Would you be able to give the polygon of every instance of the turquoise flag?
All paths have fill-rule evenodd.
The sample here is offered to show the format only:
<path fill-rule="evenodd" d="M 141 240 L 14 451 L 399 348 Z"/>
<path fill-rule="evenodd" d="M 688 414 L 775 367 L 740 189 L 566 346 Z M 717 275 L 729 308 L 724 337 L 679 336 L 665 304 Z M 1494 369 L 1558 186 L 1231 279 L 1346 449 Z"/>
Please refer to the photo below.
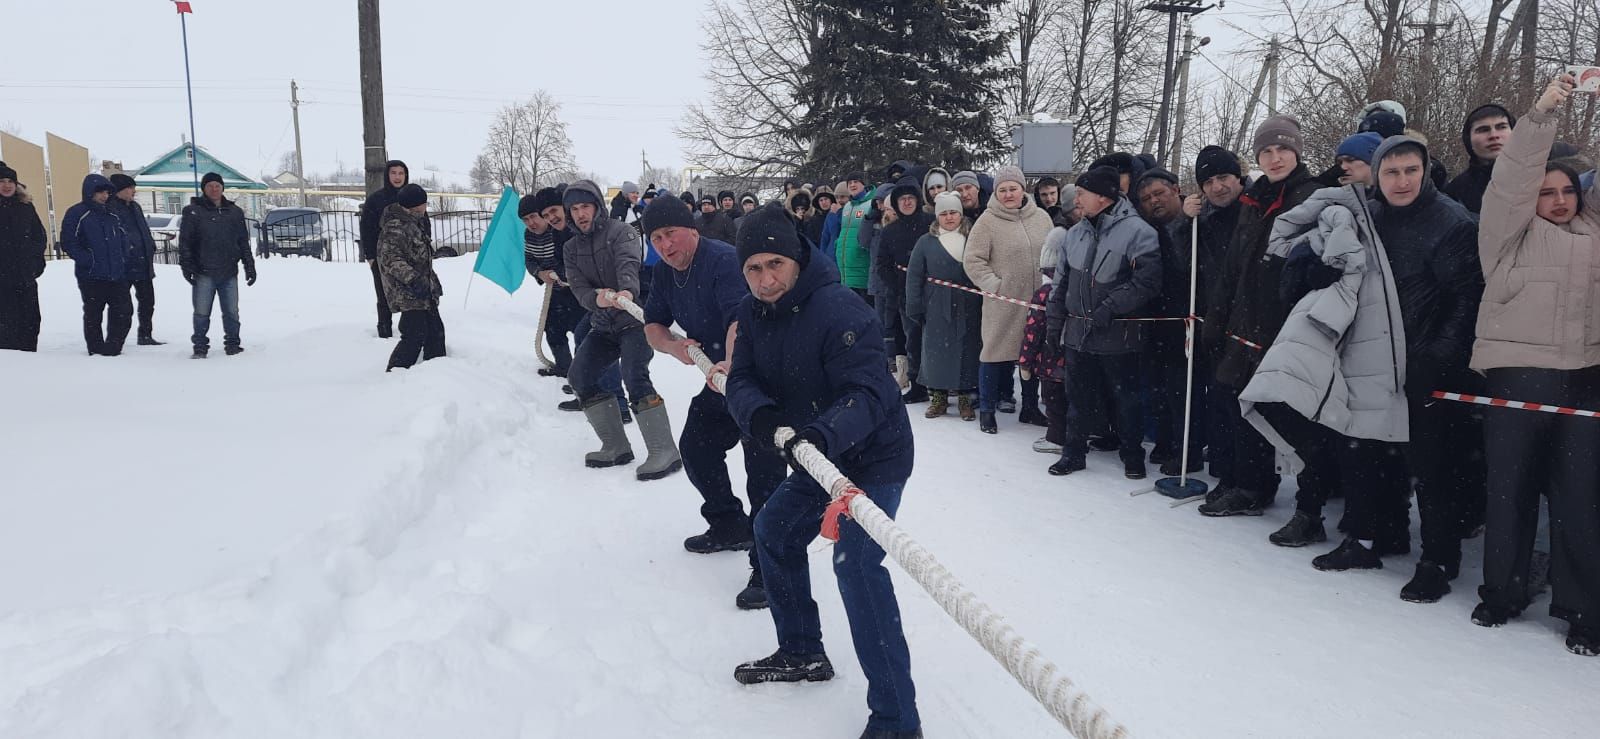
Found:
<path fill-rule="evenodd" d="M 486 231 L 477 256 L 474 271 L 511 293 L 519 289 L 526 275 L 524 256 L 524 226 L 517 214 L 519 197 L 511 187 L 505 187 L 493 217 Z"/>

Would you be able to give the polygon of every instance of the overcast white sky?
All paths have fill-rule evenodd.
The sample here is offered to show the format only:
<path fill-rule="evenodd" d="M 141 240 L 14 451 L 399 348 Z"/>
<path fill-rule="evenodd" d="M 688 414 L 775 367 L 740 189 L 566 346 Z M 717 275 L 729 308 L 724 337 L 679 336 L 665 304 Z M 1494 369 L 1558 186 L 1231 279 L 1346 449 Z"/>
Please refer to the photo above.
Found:
<path fill-rule="evenodd" d="M 384 0 L 382 21 L 389 155 L 463 184 L 495 109 L 543 88 L 561 100 L 580 167 L 617 182 L 638 175 L 642 148 L 655 166 L 681 166 L 684 159 L 672 130 L 686 104 L 704 95 L 699 26 L 704 4 L 701 0 L 454 0 Z M 169 0 L 0 0 L 0 24 L 9 62 L 0 76 L 0 122 L 42 145 L 46 129 L 85 145 L 94 156 L 138 167 L 179 144 L 187 127 L 179 21 Z M 362 152 L 355 0 L 193 0 L 195 12 L 188 20 L 198 142 L 249 175 L 271 174 L 282 154 L 293 149 L 288 85 L 292 77 L 301 84 L 301 121 L 307 171 L 330 171 L 339 163 L 359 166 Z M 1220 62 L 1237 35 L 1222 24 L 1270 1 L 1254 0 L 1202 15 L 1196 32 L 1217 37 L 1206 53 Z M 70 29 L 75 48 L 56 48 L 59 29 Z M 1197 76 L 1213 71 L 1198 62 Z"/>
<path fill-rule="evenodd" d="M 417 169 L 439 170 L 443 179 L 464 181 L 496 108 L 543 88 L 561 100 L 580 167 L 622 180 L 638 175 L 642 148 L 655 166 L 682 166 L 682 154 L 672 129 L 685 104 L 702 96 L 696 28 L 702 5 L 696 0 L 576 2 L 384 0 L 382 15 L 388 151 Z M 137 167 L 178 145 L 188 128 L 179 22 L 170 0 L 0 0 L 0 24 L 9 62 L 0 74 L 0 126 L 19 128 L 24 137 L 42 144 L 46 129 L 88 147 L 94 155 Z M 308 171 L 360 164 L 362 155 L 356 4 L 354 0 L 192 0 L 195 11 L 188 20 L 198 142 L 216 155 L 253 176 L 272 168 L 294 144 L 288 98 L 291 77 L 301 85 L 301 128 Z M 77 48 L 54 49 L 52 29 L 70 29 Z"/>

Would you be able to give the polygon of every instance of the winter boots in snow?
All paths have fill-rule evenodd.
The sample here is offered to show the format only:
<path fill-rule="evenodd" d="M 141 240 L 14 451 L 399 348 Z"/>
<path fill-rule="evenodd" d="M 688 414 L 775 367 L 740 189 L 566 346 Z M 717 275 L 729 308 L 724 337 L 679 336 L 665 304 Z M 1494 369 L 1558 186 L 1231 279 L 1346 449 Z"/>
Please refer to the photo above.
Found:
<path fill-rule="evenodd" d="M 1576 625 L 1570 625 L 1565 644 L 1568 651 L 1576 655 L 1589 657 L 1600 656 L 1600 626 Z"/>
<path fill-rule="evenodd" d="M 235 356 L 245 351 L 242 346 L 234 345 L 227 345 L 224 350 L 226 356 Z"/>
<path fill-rule="evenodd" d="M 636 469 L 636 478 L 641 481 L 661 479 L 682 469 L 682 461 L 675 443 L 664 403 L 660 396 L 654 394 L 638 400 L 634 403 L 633 412 L 647 450 L 647 460 Z"/>
<path fill-rule="evenodd" d="M 1040 453 L 1060 456 L 1063 449 L 1061 445 L 1049 441 L 1047 437 L 1041 437 L 1034 442 L 1032 446 L 1033 451 Z"/>
<path fill-rule="evenodd" d="M 983 433 L 992 434 L 997 434 L 997 426 L 995 413 L 992 411 L 978 411 L 980 429 Z"/>
<path fill-rule="evenodd" d="M 941 390 L 933 390 L 928 392 L 929 400 L 929 406 L 925 413 L 925 418 L 931 419 L 941 417 L 947 414 L 949 409 L 949 403 L 948 392 Z"/>
<path fill-rule="evenodd" d="M 153 338 L 152 334 L 139 334 L 137 338 L 137 345 L 142 346 L 160 346 L 165 345 L 166 342 L 159 341 Z"/>
<path fill-rule="evenodd" d="M 1503 626 L 1511 619 L 1521 615 L 1521 608 L 1514 609 L 1498 606 L 1485 602 L 1480 602 L 1472 612 L 1471 617 L 1472 622 L 1477 625 L 1490 628 Z"/>
<path fill-rule="evenodd" d="M 899 731 L 883 729 L 874 729 L 868 726 L 861 735 L 859 739 L 923 739 L 924 735 L 920 729 L 909 731 Z"/>
<path fill-rule="evenodd" d="M 739 682 L 746 685 L 770 682 L 814 682 L 830 680 L 834 675 L 834 671 L 825 653 L 801 655 L 791 655 L 780 650 L 768 657 L 739 665 L 736 669 L 734 677 Z"/>
<path fill-rule="evenodd" d="M 913 379 L 909 383 L 909 389 L 905 391 L 902 397 L 903 404 L 916 404 L 924 402 L 928 402 L 930 397 L 928 389 Z"/>
<path fill-rule="evenodd" d="M 1146 478 L 1147 474 L 1146 468 L 1143 460 L 1124 461 L 1125 473 L 1125 478 L 1132 480 L 1141 480 Z"/>
<path fill-rule="evenodd" d="M 910 388 L 909 369 L 909 360 L 908 355 L 897 355 L 893 358 L 894 365 L 892 373 L 901 391 L 904 392 Z"/>
<path fill-rule="evenodd" d="M 972 396 L 968 394 L 961 394 L 958 399 L 958 410 L 960 418 L 964 421 L 969 422 L 976 420 L 976 407 L 975 402 Z"/>
<path fill-rule="evenodd" d="M 719 528 L 713 526 L 704 533 L 687 538 L 684 542 L 684 547 L 689 553 L 708 554 L 726 551 L 747 551 L 753 547 L 753 538 L 749 526 L 745 526 L 741 529 Z"/>
<path fill-rule="evenodd" d="M 1048 427 L 1048 420 L 1044 413 L 1040 411 L 1037 407 L 1032 407 L 1024 406 L 1020 412 L 1018 418 L 1018 423 L 1043 427 Z"/>
<path fill-rule="evenodd" d="M 1048 473 L 1053 476 L 1064 476 L 1086 469 L 1086 461 L 1080 457 L 1071 457 L 1063 455 L 1059 460 L 1048 468 Z"/>
<path fill-rule="evenodd" d="M 583 406 L 582 411 L 602 444 L 602 448 L 585 456 L 586 466 L 593 468 L 605 468 L 630 463 L 635 458 L 623 427 L 619 408 L 614 397 L 610 395 L 599 395 Z"/>
<path fill-rule="evenodd" d="M 191 359 L 205 359 L 208 355 L 208 348 L 195 346 L 191 355 Z"/>
<path fill-rule="evenodd" d="M 1417 564 L 1414 576 L 1402 589 L 1400 595 L 1402 600 L 1415 603 L 1433 603 L 1441 600 L 1443 596 L 1451 592 L 1450 581 L 1457 577 L 1458 571 L 1423 559 Z"/>
<path fill-rule="evenodd" d="M 1382 569 L 1383 565 L 1378 553 L 1364 545 L 1357 539 L 1347 537 L 1336 550 L 1312 559 L 1312 563 L 1315 568 L 1322 571 L 1334 571 Z"/>
<path fill-rule="evenodd" d="M 1312 543 L 1325 542 L 1327 538 L 1322 517 L 1314 517 L 1307 513 L 1297 510 L 1288 522 L 1281 528 L 1269 536 L 1269 541 L 1275 545 L 1285 547 L 1303 547 Z"/>
<path fill-rule="evenodd" d="M 768 608 L 768 603 L 761 574 L 759 568 L 754 568 L 751 573 L 746 586 L 736 597 L 736 606 L 742 610 L 756 610 Z"/>
<path fill-rule="evenodd" d="M 1239 488 L 1226 488 L 1215 501 L 1209 500 L 1198 507 L 1200 514 L 1210 517 L 1223 517 L 1240 515 L 1253 516 L 1263 515 L 1265 506 L 1261 500 L 1265 497 Z"/>

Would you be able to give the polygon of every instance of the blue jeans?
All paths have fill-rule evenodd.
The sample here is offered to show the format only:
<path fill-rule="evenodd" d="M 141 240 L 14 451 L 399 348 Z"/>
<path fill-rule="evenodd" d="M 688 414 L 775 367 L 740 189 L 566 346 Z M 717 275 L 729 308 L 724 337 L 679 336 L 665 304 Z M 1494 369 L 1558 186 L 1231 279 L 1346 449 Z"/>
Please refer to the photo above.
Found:
<path fill-rule="evenodd" d="M 868 681 L 869 728 L 910 732 L 920 728 L 908 650 L 890 575 L 882 563 L 886 553 L 853 519 L 841 519 L 840 540 L 834 545 L 832 558 L 858 661 Z M 824 652 L 817 603 L 812 599 L 807 547 L 817 536 L 829 495 L 806 473 L 793 473 L 777 488 L 756 517 L 755 534 L 761 569 L 780 649 L 790 654 L 812 654 Z M 895 516 L 905 483 L 904 478 L 879 481 L 857 478 L 856 482 L 887 515 Z"/>
<path fill-rule="evenodd" d="M 238 305 L 239 290 L 237 276 L 222 280 L 217 280 L 206 274 L 198 274 L 192 287 L 192 298 L 194 314 L 192 343 L 195 348 L 209 348 L 208 336 L 214 299 L 221 304 L 225 346 L 240 346 L 240 325 Z"/>
<path fill-rule="evenodd" d="M 979 368 L 979 410 L 985 412 L 995 412 L 998 402 L 1003 399 L 1015 399 L 1015 383 L 1014 378 L 1015 362 L 981 362 Z"/>
<path fill-rule="evenodd" d="M 628 406 L 628 399 L 623 393 L 623 388 L 619 363 L 615 361 L 601 372 L 599 379 L 600 388 L 616 397 L 620 408 L 626 410 Z M 590 315 L 586 311 L 573 330 L 573 349 L 580 347 L 591 330 Z M 570 359 L 568 363 L 569 383 L 570 384 Z M 575 392 L 577 385 L 573 385 Z"/>

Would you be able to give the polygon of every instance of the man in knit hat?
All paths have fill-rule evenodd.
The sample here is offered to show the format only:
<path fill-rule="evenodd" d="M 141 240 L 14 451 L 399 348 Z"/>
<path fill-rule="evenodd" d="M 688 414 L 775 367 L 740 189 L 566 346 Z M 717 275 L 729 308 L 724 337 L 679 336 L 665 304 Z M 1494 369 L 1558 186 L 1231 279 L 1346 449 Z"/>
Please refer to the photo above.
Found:
<path fill-rule="evenodd" d="M 1174 240 L 1182 250 L 1187 250 L 1198 240 L 1195 304 L 1192 309 L 1195 316 L 1204 316 L 1212 299 L 1212 291 L 1224 267 L 1226 256 L 1241 207 L 1240 198 L 1249 181 L 1245 178 L 1237 155 L 1221 146 L 1205 146 L 1197 156 L 1194 168 L 1194 178 L 1201 191 L 1184 200 L 1185 221 L 1175 230 Z M 1226 434 L 1220 422 L 1229 411 L 1214 406 L 1224 394 L 1216 391 L 1211 354 L 1198 350 L 1195 354 L 1195 393 L 1197 414 L 1205 419 L 1204 441 L 1210 450 L 1208 457 L 1212 476 L 1223 479 L 1232 462 L 1232 438 Z M 1177 463 L 1162 466 L 1163 475 L 1174 476 L 1180 472 Z M 1187 283 L 1184 288 L 1187 301 Z"/>
<path fill-rule="evenodd" d="M 125 225 L 133 248 L 128 267 L 128 275 L 137 304 L 137 344 L 143 346 L 157 346 L 165 344 L 153 338 L 153 317 L 155 302 L 153 277 L 156 246 L 145 215 L 136 198 L 136 181 L 124 173 L 115 173 L 109 179 L 115 191 L 107 206 Z"/>
<path fill-rule="evenodd" d="M 1375 182 L 1372 166 L 1372 155 L 1383 141 L 1379 134 L 1372 132 L 1356 134 L 1346 138 L 1336 150 L 1336 161 L 1343 171 L 1343 175 L 1339 179 L 1339 184 L 1344 185 L 1355 183 L 1360 183 L 1370 188 Z"/>
<path fill-rule="evenodd" d="M 247 285 L 254 285 L 257 276 L 244 213 L 237 205 L 224 197 L 223 178 L 211 171 L 202 178 L 202 196 L 193 198 L 183 210 L 179 238 L 180 264 L 185 279 L 191 283 L 194 309 L 193 358 L 202 359 L 208 357 L 210 317 L 214 301 L 221 304 L 225 353 L 231 356 L 242 352 L 238 303 L 239 290 L 237 277 L 242 263 Z"/>
<path fill-rule="evenodd" d="M 750 293 L 737 312 L 738 332 L 727 383 L 727 408 L 747 437 L 785 455 L 794 466 L 800 440 L 824 455 L 888 516 L 895 516 L 914 461 L 913 432 L 897 384 L 884 370 L 887 360 L 875 311 L 840 284 L 837 269 L 801 241 L 781 204 L 771 204 L 749 215 L 736 248 Z M 755 540 L 779 647 L 770 657 L 738 665 L 734 677 L 743 684 L 831 680 L 834 671 L 824 651 L 817 605 L 812 598 L 807 551 L 829 506 L 829 495 L 808 473 L 796 471 L 780 484 L 755 519 Z M 920 737 L 920 724 L 903 626 L 890 575 L 881 563 L 886 553 L 852 518 L 841 517 L 832 559 L 859 664 L 867 682 L 867 737 Z M 779 446 L 777 429 L 792 429 L 796 436 Z"/>
<path fill-rule="evenodd" d="M 589 179 L 571 183 L 562 199 L 575 233 L 565 246 L 566 273 L 576 299 L 590 312 L 590 330 L 578 347 L 568 377 L 589 423 L 602 443 L 602 448 L 585 456 L 586 466 L 600 468 L 626 464 L 634 459 L 614 395 L 601 387 L 602 371 L 620 358 L 622 379 L 634 401 L 632 411 L 650 454 L 635 472 L 640 481 L 664 478 L 683 466 L 674 442 L 664 400 L 655 392 L 648 366 L 653 354 L 640 322 L 617 304 L 614 295 L 636 301 L 641 293 L 642 246 L 633 228 L 604 215 L 601 189 Z"/>
<path fill-rule="evenodd" d="M 985 205 L 982 196 L 980 181 L 976 173 L 968 169 L 955 174 L 950 180 L 950 187 L 960 196 L 965 217 L 974 222 L 982 215 Z"/>
<path fill-rule="evenodd" d="M 1225 260 L 1225 266 L 1207 310 L 1203 327 L 1203 344 L 1215 359 L 1217 406 L 1225 411 L 1222 434 L 1233 440 L 1231 467 L 1199 509 L 1206 516 L 1260 515 L 1275 499 L 1280 481 L 1275 468 L 1276 453 L 1270 443 L 1239 415 L 1238 396 L 1258 367 L 1266 348 L 1272 345 L 1292 306 L 1285 301 L 1279 287 L 1285 259 L 1267 254 L 1269 236 L 1276 217 L 1304 202 L 1319 186 L 1301 160 L 1304 141 L 1298 120 L 1288 115 L 1271 116 L 1258 127 L 1252 145 L 1262 174 L 1241 197 L 1242 206 Z"/>
<path fill-rule="evenodd" d="M 47 240 L 46 232 L 34 203 L 18 181 L 16 171 L 0 161 L 0 350 L 36 351 L 41 320 L 37 282 L 47 266 L 44 254 Z"/>
<path fill-rule="evenodd" d="M 381 214 L 377 256 L 390 309 L 399 315 L 400 338 L 390 356 L 386 370 L 412 367 L 421 355 L 422 362 L 446 355 L 445 329 L 437 307 L 444 291 L 432 265 L 434 251 L 430 232 L 424 229 L 428 195 L 424 189 L 414 183 L 409 183 L 398 189 L 395 199 Z"/>
<path fill-rule="evenodd" d="M 700 212 L 696 224 L 696 229 L 708 238 L 731 244 L 736 234 L 736 229 L 733 220 L 724 212 L 717 209 L 715 199 L 709 195 L 705 195 L 699 200 Z"/>
<path fill-rule="evenodd" d="M 541 376 L 566 377 L 572 357 L 568 334 L 573 332 L 585 313 L 565 282 L 564 245 L 571 234 L 565 229 L 556 227 L 544 214 L 552 209 L 561 210 L 561 197 L 554 188 L 545 188 L 520 200 L 518 213 L 525 226 L 525 265 L 529 273 L 552 292 L 549 310 L 545 317 L 544 338 L 551 348 L 554 366 L 537 370 Z"/>
<path fill-rule="evenodd" d="M 748 293 L 734 246 L 704 237 L 696 228 L 692 213 L 681 202 L 662 197 L 647 208 L 641 222 L 662 259 L 651 271 L 652 289 L 645 308 L 645 335 L 653 348 L 693 367 L 688 348 L 697 347 L 726 374 L 739 327 L 733 316 Z M 709 529 L 684 541 L 686 551 L 705 554 L 723 551 L 749 551 L 751 570 L 746 586 L 734 599 L 740 609 L 765 608 L 766 596 L 753 539 L 752 521 L 759 513 L 763 503 L 788 473 L 785 461 L 766 444 L 743 441 L 749 515 L 733 491 L 726 462 L 726 453 L 741 442 L 741 431 L 729 414 L 725 399 L 709 383 L 691 402 L 679 442 L 685 474 L 704 499 L 700 511 Z M 671 329 L 676 323 L 684 338 L 675 338 Z"/>

